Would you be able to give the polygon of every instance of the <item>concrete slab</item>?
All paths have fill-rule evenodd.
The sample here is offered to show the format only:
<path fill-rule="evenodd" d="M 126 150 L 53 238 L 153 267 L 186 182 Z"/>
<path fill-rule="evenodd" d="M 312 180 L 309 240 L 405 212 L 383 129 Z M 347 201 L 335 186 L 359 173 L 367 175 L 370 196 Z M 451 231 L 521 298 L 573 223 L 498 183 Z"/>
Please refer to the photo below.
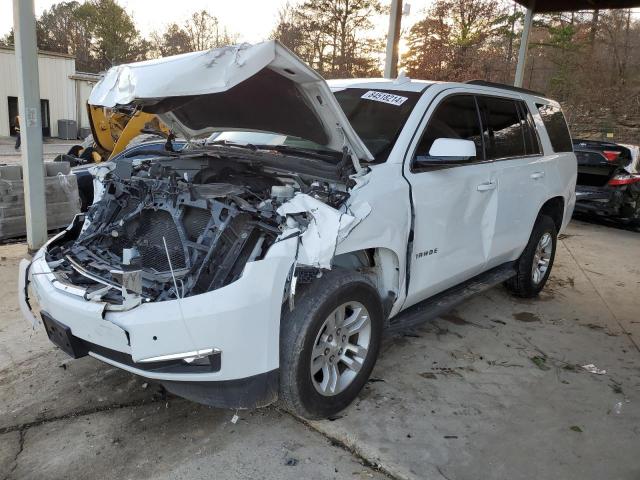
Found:
<path fill-rule="evenodd" d="M 17 304 L 17 263 L 27 253 L 24 244 L 0 246 L 0 282 L 6 286 L 0 308 L 0 449 L 0 479 L 43 478 L 54 479 L 85 478 L 90 470 L 92 478 L 190 478 L 299 478 L 387 478 L 382 474 L 363 465 L 359 459 L 291 417 L 272 408 L 254 412 L 239 412 L 240 419 L 235 425 L 230 422 L 234 411 L 212 409 L 160 393 L 156 384 L 111 367 L 89 357 L 73 361 L 49 342 L 43 329 L 33 331 L 21 317 Z"/>
<path fill-rule="evenodd" d="M 15 137 L 10 138 L 4 137 L 5 138 L 0 137 L 0 164 L 17 164 L 21 162 L 20 150 L 14 150 L 15 141 Z M 61 141 L 57 138 L 56 141 L 43 143 L 43 158 L 46 160 L 53 160 L 57 155 L 68 152 L 71 147 L 81 143 L 81 140 L 74 142 L 70 140 Z"/>
<path fill-rule="evenodd" d="M 55 479 L 83 478 L 106 479 L 120 478 L 131 479 L 297 479 L 303 478 L 324 479 L 349 478 L 383 479 L 383 475 L 362 465 L 348 453 L 286 415 L 271 409 L 240 413 L 240 419 L 235 425 L 230 422 L 233 412 L 212 409 L 181 400 L 174 400 L 169 403 L 115 410 L 49 423 L 29 429 L 25 435 L 23 448 L 14 471 L 6 479 L 42 478 Z"/>
<path fill-rule="evenodd" d="M 26 257 L 27 253 L 26 243 L 0 245 L 0 285 L 2 285 L 2 296 L 0 302 L 0 345 L 0 372 L 18 365 L 27 360 L 37 356 L 52 349 L 44 331 L 32 332 L 30 327 L 21 316 L 17 300 L 17 267 L 21 259 Z"/>
<path fill-rule="evenodd" d="M 0 432 L 18 425 L 37 423 L 57 418 L 84 414 L 111 408 L 115 405 L 139 405 L 157 400 L 162 394 L 159 386 L 150 382 L 143 388 L 148 381 L 104 364 L 90 357 L 71 362 L 61 350 L 52 350 L 18 365 L 0 372 Z"/>
<path fill-rule="evenodd" d="M 570 225 L 562 241 L 600 297 L 602 301 L 610 311 L 617 323 L 629 333 L 634 344 L 640 349 L 640 233 L 598 225 L 574 221 Z"/>
<path fill-rule="evenodd" d="M 516 300 L 499 287 L 480 295 L 426 326 L 386 340 L 372 379 L 354 405 L 333 421 L 315 422 L 310 427 L 272 409 L 242 413 L 237 426 L 228 422 L 233 412 L 210 409 L 169 397 L 169 406 L 153 385 L 88 358 L 73 362 L 53 347 L 42 331 L 31 332 L 19 315 L 16 299 L 17 262 L 26 252 L 24 245 L 0 245 L 0 282 L 5 286 L 0 311 L 0 472 L 11 478 L 29 478 L 47 471 L 47 478 L 77 478 L 90 473 L 97 478 L 199 478 L 205 475 L 221 478 L 369 478 L 379 473 L 360 465 L 358 455 L 397 478 L 498 479 L 540 478 L 585 479 L 617 478 L 636 479 L 640 473 L 640 354 L 633 342 L 637 328 L 640 234 L 575 222 L 561 241 L 551 280 L 539 300 Z M 590 362 L 607 371 L 606 375 L 590 374 L 580 367 Z M 298 461 L 296 467 L 284 465 L 290 457 Z M 349 449 L 332 446 L 327 438 Z"/>
<path fill-rule="evenodd" d="M 501 286 L 472 299 L 441 319 L 411 333 L 388 340 L 373 375 L 375 380 L 367 386 L 360 399 L 337 420 L 312 423 L 314 428 L 351 446 L 369 459 L 402 478 L 482 478 L 505 479 L 532 478 L 636 478 L 640 469 L 640 460 L 635 452 L 640 441 L 640 357 L 596 289 L 561 242 L 550 283 L 538 300 L 513 299 Z M 592 363 L 608 372 L 602 376 L 588 373 L 580 366 Z M 624 297 L 625 308 L 639 308 L 636 297 Z M 611 246 L 598 245 L 606 256 L 617 255 Z M 629 265 L 640 265 L 638 256 L 626 259 Z M 578 226 L 588 238 L 590 226 Z"/>
<path fill-rule="evenodd" d="M 17 263 L 26 253 L 26 246 L 22 244 L 0 246 L 0 284 L 5 286 L 3 300 L 0 304 L 0 389 L 0 432 L 13 426 L 43 421 L 80 412 L 100 410 L 116 404 L 139 404 L 153 400 L 157 395 L 158 389 L 153 383 L 143 390 L 144 380 L 88 357 L 75 361 L 51 344 L 42 328 L 33 331 L 22 318 L 17 303 Z"/>
<path fill-rule="evenodd" d="M 0 434 L 0 472 L 4 478 L 9 475 L 17 464 L 16 459 L 21 450 L 21 432 L 17 431 L 13 431 L 5 434 Z"/>

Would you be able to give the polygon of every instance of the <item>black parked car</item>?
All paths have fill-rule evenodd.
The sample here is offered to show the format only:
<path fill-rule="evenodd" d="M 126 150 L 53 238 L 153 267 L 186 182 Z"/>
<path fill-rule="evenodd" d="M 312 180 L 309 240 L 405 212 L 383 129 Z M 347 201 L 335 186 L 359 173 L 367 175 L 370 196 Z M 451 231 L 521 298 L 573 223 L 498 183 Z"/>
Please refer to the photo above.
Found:
<path fill-rule="evenodd" d="M 637 170 L 638 159 L 634 159 L 634 152 L 625 146 L 610 142 L 589 140 L 574 139 L 573 143 L 578 165 L 578 172 L 576 190 L 576 202 L 575 211 L 581 213 L 589 213 L 608 217 L 618 220 L 636 224 L 640 226 L 640 175 Z"/>

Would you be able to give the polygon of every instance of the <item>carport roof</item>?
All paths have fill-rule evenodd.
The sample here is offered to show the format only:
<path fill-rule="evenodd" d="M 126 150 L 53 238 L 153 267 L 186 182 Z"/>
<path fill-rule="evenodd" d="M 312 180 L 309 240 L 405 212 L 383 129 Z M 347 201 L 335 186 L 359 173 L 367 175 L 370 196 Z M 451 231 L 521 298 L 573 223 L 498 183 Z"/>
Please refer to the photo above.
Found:
<path fill-rule="evenodd" d="M 532 8 L 535 13 L 542 13 L 568 11 L 590 10 L 599 9 L 620 9 L 636 7 L 640 7 L 640 0 L 514 0 L 519 4 L 527 8 Z"/>

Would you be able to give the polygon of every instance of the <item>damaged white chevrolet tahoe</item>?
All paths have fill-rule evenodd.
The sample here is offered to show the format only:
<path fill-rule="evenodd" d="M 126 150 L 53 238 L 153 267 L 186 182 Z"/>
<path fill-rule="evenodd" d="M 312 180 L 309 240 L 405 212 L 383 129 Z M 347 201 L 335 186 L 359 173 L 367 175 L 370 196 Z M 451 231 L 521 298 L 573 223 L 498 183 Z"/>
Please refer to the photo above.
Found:
<path fill-rule="evenodd" d="M 72 357 L 89 356 L 159 382 L 175 394 L 210 405 L 235 408 L 261 407 L 279 398 L 287 408 L 309 419 L 330 416 L 347 406 L 363 387 L 375 363 L 384 329 L 407 328 L 438 314 L 467 295 L 502 281 L 514 294 L 532 298 L 543 288 L 553 264 L 557 234 L 569 221 L 573 209 L 576 166 L 566 123 L 557 103 L 531 92 L 473 82 L 465 84 L 399 80 L 350 80 L 326 82 L 278 42 L 267 42 L 194 53 L 112 68 L 93 90 L 89 103 L 110 108 L 126 105 L 157 115 L 188 143 L 181 151 L 151 151 L 142 160 L 126 157 L 95 167 L 95 204 L 20 267 L 20 305 L 25 316 L 35 325 L 42 321 L 50 339 Z"/>

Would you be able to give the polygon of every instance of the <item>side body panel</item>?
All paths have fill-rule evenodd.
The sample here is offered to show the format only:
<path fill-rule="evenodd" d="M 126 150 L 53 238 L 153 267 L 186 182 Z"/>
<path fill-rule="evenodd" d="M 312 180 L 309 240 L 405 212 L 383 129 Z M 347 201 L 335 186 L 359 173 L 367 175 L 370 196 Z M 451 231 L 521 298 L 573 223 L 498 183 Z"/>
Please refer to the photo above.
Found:
<path fill-rule="evenodd" d="M 353 190 L 350 200 L 350 204 L 368 203 L 371 208 L 370 214 L 357 225 L 342 242 L 338 243 L 336 250 L 336 255 L 367 249 L 385 249 L 391 251 L 396 259 L 397 272 L 393 275 L 397 297 L 395 304 L 399 308 L 400 300 L 404 299 L 406 273 L 405 269 L 407 245 L 411 222 L 411 208 L 409 198 L 409 187 L 402 175 L 402 164 L 386 162 L 382 164 L 371 166 L 371 172 L 363 178 L 367 183 Z"/>
<path fill-rule="evenodd" d="M 462 86 L 458 84 L 441 84 L 430 87 L 412 115 L 413 124 L 408 122 L 398 141 L 397 148 L 405 148 L 404 161 L 404 174 L 412 185 L 413 216 L 412 221 L 413 241 L 409 243 L 409 258 L 407 296 L 401 310 L 499 264 L 517 259 L 525 247 L 540 209 L 551 198 L 562 197 L 564 201 L 563 229 L 570 220 L 575 202 L 576 161 L 573 153 L 554 153 L 535 103 L 556 103 L 545 99 L 488 87 Z M 409 164 L 421 133 L 440 98 L 453 93 L 466 93 L 497 96 L 525 100 L 534 120 L 543 152 L 541 155 L 501 160 L 470 166 L 468 173 L 456 173 L 456 168 L 429 172 L 429 180 L 418 179 L 410 173 Z M 484 197 L 474 198 L 471 186 L 480 180 L 497 184 L 497 189 Z M 437 247 L 434 243 L 445 244 L 451 255 L 442 255 L 442 259 L 429 260 L 429 252 Z M 426 258 L 426 262 L 421 266 L 417 260 Z M 398 161 L 399 154 L 388 161 Z M 440 189 L 445 182 L 449 189 Z"/>
<path fill-rule="evenodd" d="M 415 211 L 413 249 L 410 258 L 410 282 L 405 306 L 409 306 L 468 279 L 483 271 L 491 249 L 495 227 L 498 199 L 496 190 L 478 190 L 479 186 L 492 184 L 492 166 L 489 162 L 420 173 L 406 172 L 412 186 L 412 197 Z"/>
<path fill-rule="evenodd" d="M 517 158 L 501 159 L 494 161 L 498 184 L 498 206 L 496 226 L 490 259 L 486 268 L 491 268 L 505 262 L 517 259 L 528 242 L 532 229 L 540 209 L 546 200 L 554 196 L 550 191 L 547 175 L 554 175 L 554 164 L 557 160 L 557 155 L 547 155 L 538 133 L 542 153 L 538 155 L 531 155 Z M 535 106 L 528 102 L 520 95 L 509 92 L 503 92 L 499 97 L 517 100 L 524 100 L 532 115 L 536 114 Z"/>
<path fill-rule="evenodd" d="M 491 268 L 508 261 L 515 260 L 520 255 L 527 243 L 531 234 L 532 228 L 542 204 L 549 198 L 549 190 L 545 179 L 547 174 L 552 174 L 554 158 L 547 156 L 531 156 L 497 161 L 495 167 L 498 184 L 498 206 L 496 226 L 490 259 L 487 268 Z"/>
<path fill-rule="evenodd" d="M 571 152 L 554 153 L 549 137 L 541 117 L 536 106 L 536 103 L 559 105 L 558 103 L 533 97 L 528 97 L 526 101 L 533 116 L 534 120 L 543 149 L 544 155 L 550 160 L 547 164 L 548 172 L 545 177 L 544 182 L 548 192 L 547 199 L 561 196 L 564 200 L 564 212 L 561 231 L 567 226 L 571 219 L 576 201 L 577 160 L 575 154 Z"/>
<path fill-rule="evenodd" d="M 434 88 L 425 112 L 406 151 L 404 165 L 404 174 L 411 185 L 411 196 L 413 204 L 413 233 L 412 250 L 409 257 L 409 283 L 407 296 L 403 309 L 482 272 L 490 254 L 495 227 L 498 197 L 497 197 L 495 173 L 491 162 L 482 162 L 429 171 L 411 172 L 411 162 L 416 148 L 431 116 L 442 100 L 452 94 L 469 93 L 469 88 L 448 88 L 444 85 Z"/>

